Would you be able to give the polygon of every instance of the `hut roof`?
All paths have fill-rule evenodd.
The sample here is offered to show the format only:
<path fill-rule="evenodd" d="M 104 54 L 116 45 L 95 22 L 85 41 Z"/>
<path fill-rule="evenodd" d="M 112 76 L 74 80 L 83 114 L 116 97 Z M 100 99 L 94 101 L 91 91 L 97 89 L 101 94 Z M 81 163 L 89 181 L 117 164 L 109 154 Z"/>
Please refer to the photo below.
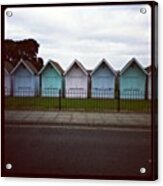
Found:
<path fill-rule="evenodd" d="M 132 58 L 122 69 L 120 72 L 120 75 L 122 75 L 131 65 L 135 63 L 141 70 L 146 76 L 147 74 L 146 70 L 142 67 L 142 66 L 137 60 L 136 58 Z"/>
<path fill-rule="evenodd" d="M 14 67 L 13 66 L 10 62 L 6 61 L 5 60 L 5 64 L 3 65 L 5 65 L 5 69 L 6 69 L 8 73 L 10 73 Z"/>
<path fill-rule="evenodd" d="M 64 71 L 60 65 L 58 65 L 60 64 L 52 60 L 49 60 L 46 64 L 46 65 L 42 67 L 42 68 L 39 72 L 38 74 L 40 74 L 44 71 L 48 64 L 50 64 L 61 76 L 64 72 Z"/>
<path fill-rule="evenodd" d="M 38 70 L 36 68 L 31 62 L 23 60 L 22 58 L 12 70 L 11 73 L 12 75 L 20 65 L 23 64 L 28 70 L 32 75 L 33 73 L 33 75 L 38 73 Z"/>
<path fill-rule="evenodd" d="M 84 66 L 76 59 L 75 59 L 64 73 L 64 76 L 67 75 L 68 72 L 72 69 L 74 65 L 76 65 L 83 71 L 86 76 L 88 76 L 88 73 Z"/>
<path fill-rule="evenodd" d="M 114 75 L 116 76 L 116 72 L 112 67 L 107 61 L 106 59 L 102 59 L 101 61 L 95 68 L 91 73 L 91 77 L 103 63 L 104 64 L 108 67 L 108 68 L 113 74 Z"/>

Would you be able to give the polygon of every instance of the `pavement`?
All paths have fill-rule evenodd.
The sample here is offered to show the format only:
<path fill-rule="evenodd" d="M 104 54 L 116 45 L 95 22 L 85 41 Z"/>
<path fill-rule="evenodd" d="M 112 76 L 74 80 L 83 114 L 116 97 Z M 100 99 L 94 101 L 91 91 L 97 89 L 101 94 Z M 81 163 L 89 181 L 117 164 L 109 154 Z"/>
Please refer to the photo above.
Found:
<path fill-rule="evenodd" d="M 5 113 L 5 123 L 8 124 L 18 124 L 16 125 L 21 124 L 26 125 L 24 124 L 43 125 L 65 126 L 83 126 L 104 127 L 117 127 L 126 128 L 124 127 L 131 128 L 150 128 L 151 126 L 151 118 L 149 113 L 98 113 L 80 112 L 76 112 L 54 111 L 15 111 L 17 110 L 12 111 L 6 110 Z"/>

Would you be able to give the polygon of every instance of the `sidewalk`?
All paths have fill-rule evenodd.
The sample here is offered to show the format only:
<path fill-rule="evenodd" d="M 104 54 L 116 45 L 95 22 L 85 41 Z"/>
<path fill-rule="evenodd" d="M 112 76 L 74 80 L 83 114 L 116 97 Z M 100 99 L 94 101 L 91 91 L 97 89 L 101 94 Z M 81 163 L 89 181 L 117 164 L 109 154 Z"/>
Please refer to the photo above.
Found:
<path fill-rule="evenodd" d="M 142 113 L 95 113 L 77 112 L 49 111 L 5 111 L 5 123 L 8 124 L 21 124 L 26 125 L 24 124 L 45 125 L 58 125 L 83 126 L 108 127 L 115 127 L 144 128 L 150 128 L 151 125 L 150 114 Z"/>

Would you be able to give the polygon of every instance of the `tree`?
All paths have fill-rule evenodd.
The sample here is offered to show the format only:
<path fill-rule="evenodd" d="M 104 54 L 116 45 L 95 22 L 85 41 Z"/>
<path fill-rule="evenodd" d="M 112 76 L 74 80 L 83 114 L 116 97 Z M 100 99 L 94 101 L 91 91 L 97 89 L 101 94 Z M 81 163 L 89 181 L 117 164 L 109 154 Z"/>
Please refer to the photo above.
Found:
<path fill-rule="evenodd" d="M 32 39 L 27 39 L 19 41 L 13 41 L 15 40 L 6 39 L 4 44 L 5 50 L 5 57 L 4 55 L 5 60 L 11 63 L 15 66 L 20 60 L 21 59 L 25 60 L 23 61 L 28 61 L 34 64 L 35 66 L 38 70 L 43 66 L 43 62 L 42 58 L 38 58 L 37 55 L 38 55 L 39 47 L 40 46 L 36 40 Z"/>
<path fill-rule="evenodd" d="M 38 65 L 37 63 L 38 68 L 36 69 L 40 70 L 43 66 L 44 63 L 42 58 L 40 56 L 38 59 Z"/>

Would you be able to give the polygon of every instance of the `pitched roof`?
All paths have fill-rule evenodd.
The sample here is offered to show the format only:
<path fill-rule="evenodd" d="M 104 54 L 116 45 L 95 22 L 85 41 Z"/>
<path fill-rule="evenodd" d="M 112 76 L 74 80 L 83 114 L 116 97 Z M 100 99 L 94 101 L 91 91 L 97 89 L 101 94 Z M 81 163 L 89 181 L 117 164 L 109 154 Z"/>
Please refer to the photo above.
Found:
<path fill-rule="evenodd" d="M 10 62 L 6 61 L 5 60 L 5 64 L 3 65 L 5 65 L 5 69 L 6 69 L 8 73 L 10 73 L 14 67 L 13 66 Z"/>
<path fill-rule="evenodd" d="M 60 65 L 58 65 L 60 64 L 54 61 L 52 61 L 52 62 L 61 74 L 65 73 L 64 72 L 64 71 Z"/>
<path fill-rule="evenodd" d="M 86 76 L 88 76 L 88 73 L 84 66 L 76 59 L 75 59 L 64 73 L 63 75 L 65 76 L 73 67 L 75 64 L 83 71 Z"/>
<path fill-rule="evenodd" d="M 87 70 L 87 73 L 90 75 L 92 72 L 92 70 Z"/>
<path fill-rule="evenodd" d="M 45 69 L 48 65 L 49 63 L 61 76 L 64 72 L 64 71 L 60 65 L 56 62 L 51 60 L 49 60 L 46 64 L 46 65 L 42 67 L 42 68 L 39 72 L 38 74 L 41 74 Z"/>
<path fill-rule="evenodd" d="M 113 74 L 114 75 L 116 76 L 116 72 L 107 61 L 106 59 L 102 59 L 101 61 L 95 68 L 91 73 L 91 77 L 103 63 L 104 64 L 108 67 L 108 68 Z"/>
<path fill-rule="evenodd" d="M 38 72 L 38 71 L 34 65 L 30 62 L 29 61 L 25 61 L 25 62 L 36 75 Z"/>
<path fill-rule="evenodd" d="M 140 68 L 145 75 L 147 75 L 147 73 L 140 63 L 138 62 L 136 58 L 132 58 L 122 69 L 120 72 L 120 76 L 121 75 L 134 63 Z"/>
<path fill-rule="evenodd" d="M 145 69 L 149 74 L 152 70 L 152 65 L 151 65 L 147 67 Z"/>
<path fill-rule="evenodd" d="M 38 71 L 32 63 L 28 61 L 24 61 L 22 58 L 13 69 L 11 72 L 12 75 L 18 67 L 22 64 L 24 65 L 31 74 L 33 74 L 33 75 L 38 73 Z"/>

